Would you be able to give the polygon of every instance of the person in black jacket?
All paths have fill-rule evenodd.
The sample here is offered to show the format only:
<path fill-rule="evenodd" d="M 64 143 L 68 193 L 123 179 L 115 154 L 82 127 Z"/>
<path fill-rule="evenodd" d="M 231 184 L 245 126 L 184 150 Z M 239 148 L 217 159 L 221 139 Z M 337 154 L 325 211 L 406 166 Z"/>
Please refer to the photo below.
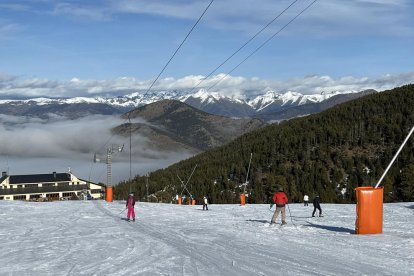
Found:
<path fill-rule="evenodd" d="M 318 208 L 319 211 L 319 217 L 322 217 L 322 212 L 320 204 L 320 199 L 318 195 L 317 194 L 313 201 L 314 211 L 313 209 L 312 217 L 315 217 L 315 213 Z"/>

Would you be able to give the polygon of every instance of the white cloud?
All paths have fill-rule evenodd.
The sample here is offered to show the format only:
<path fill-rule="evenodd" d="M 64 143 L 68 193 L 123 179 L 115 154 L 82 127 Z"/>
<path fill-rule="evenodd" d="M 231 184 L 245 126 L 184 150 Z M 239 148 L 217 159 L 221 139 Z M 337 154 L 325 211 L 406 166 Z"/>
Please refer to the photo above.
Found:
<path fill-rule="evenodd" d="M 63 15 L 72 17 L 77 18 L 83 18 L 91 20 L 100 21 L 105 21 L 111 19 L 108 11 L 105 7 L 99 6 L 88 6 L 84 4 L 82 5 L 77 5 L 66 3 L 59 3 L 55 5 L 52 15 Z"/>
<path fill-rule="evenodd" d="M 29 9 L 30 8 L 26 5 L 13 3 L 0 3 L 0 10 L 4 10 L 21 11 L 25 11 Z"/>
<path fill-rule="evenodd" d="M 197 18 L 206 7 L 209 2 L 203 1 L 157 1 L 145 0 L 141 1 L 115 0 L 112 4 L 117 12 L 127 13 L 146 14 L 150 14 L 159 16 L 186 19 L 190 19 Z"/>
<path fill-rule="evenodd" d="M 0 86 L 2 82 L 3 83 L 11 81 L 17 78 L 15 76 L 11 76 L 10 74 L 0 72 Z"/>
<path fill-rule="evenodd" d="M 296 36 L 300 33 L 305 34 L 334 36 L 364 34 L 371 35 L 384 34 L 392 36 L 413 35 L 412 0 L 397 0 L 393 1 L 383 0 L 331 0 L 329 1 L 318 1 L 300 17 L 301 24 L 293 24 L 289 27 L 289 31 L 282 34 Z M 151 15 L 161 18 L 173 19 L 196 20 L 208 5 L 210 1 L 200 0 L 187 1 L 179 0 L 142 0 L 138 1 L 122 0 L 92 1 L 81 1 L 71 2 L 58 0 L 56 1 L 23 1 L 23 4 L 7 3 L 0 4 L 0 10 L 5 9 L 19 11 L 29 11 L 41 13 L 100 21 L 113 20 L 124 14 L 140 14 Z M 261 0 L 252 6 L 251 0 L 227 0 L 223 1 L 215 1 L 203 18 L 201 25 L 215 29 L 244 32 L 249 35 L 254 33 L 261 28 L 292 3 L 292 0 L 275 1 L 271 0 Z M 268 29 L 270 33 L 276 31 L 285 23 L 296 15 L 313 0 L 301 0 L 296 3 Z"/>
<path fill-rule="evenodd" d="M 387 1 L 383 0 L 332 0 L 328 1 L 318 1 L 300 17 L 302 23 L 289 26 L 289 32 L 283 32 L 283 35 L 296 35 L 300 32 L 305 34 L 334 36 L 363 34 L 374 35 L 378 34 L 394 36 L 403 35 L 412 35 L 412 4 L 410 0 Z M 262 0 L 253 6 L 250 0 L 229 0 L 225 1 L 215 1 L 203 19 L 202 24 L 216 29 L 241 31 L 250 34 L 261 28 L 293 2 L 289 0 L 281 1 Z M 143 0 L 139 1 L 117 0 L 112 2 L 112 13 L 128 13 L 147 14 L 168 18 L 191 19 L 195 21 L 210 1 L 179 1 Z M 268 29 L 269 33 L 277 30 L 285 23 L 296 15 L 312 1 L 310 0 L 297 2 L 280 18 Z"/>
<path fill-rule="evenodd" d="M 11 23 L 6 24 L 6 23 L 3 24 L 2 25 L 0 21 L 0 40 L 5 37 L 15 34 L 21 31 L 22 27 L 21 26 L 17 24 Z"/>
<path fill-rule="evenodd" d="M 4 171 L 10 169 L 10 173 L 16 174 L 39 173 L 49 173 L 53 171 L 64 172 L 69 167 L 78 175 L 85 179 L 89 178 L 89 173 L 93 174 L 91 180 L 96 181 L 106 182 L 106 168 L 105 164 L 107 149 L 114 145 L 129 145 L 129 137 L 121 137 L 110 133 L 111 128 L 126 122 L 117 116 L 105 116 L 99 115 L 73 120 L 68 120 L 62 117 L 56 117 L 51 120 L 44 120 L 37 118 L 30 118 L 0 115 L 0 163 L 0 169 Z M 133 176 L 167 166 L 192 155 L 188 152 L 162 152 L 152 148 L 150 140 L 135 132 L 132 137 L 132 160 Z M 129 146 L 124 146 L 124 152 L 113 154 L 113 183 L 129 178 Z M 96 152 L 102 163 L 93 163 L 93 157 Z M 138 122 L 134 118 L 133 123 Z"/>
<path fill-rule="evenodd" d="M 179 79 L 169 77 L 160 79 L 154 86 L 151 92 L 157 93 L 157 91 L 175 90 L 188 91 L 197 86 L 193 93 L 202 88 L 207 89 L 220 81 L 210 92 L 217 92 L 223 95 L 232 96 L 241 96 L 250 97 L 258 94 L 262 94 L 268 90 L 273 90 L 279 92 L 295 91 L 304 94 L 317 94 L 323 92 L 340 91 L 338 92 L 357 91 L 369 89 L 383 90 L 414 82 L 414 72 L 408 72 L 394 75 L 390 74 L 371 77 L 362 77 L 346 76 L 335 78 L 326 75 L 320 76 L 316 75 L 279 80 L 269 80 L 257 78 L 247 78 L 239 76 L 226 76 L 222 74 L 215 75 L 203 81 L 204 76 L 198 75 L 187 76 Z M 65 82 L 54 81 L 45 79 L 22 79 L 0 73 L 0 98 L 31 97 L 71 97 L 82 96 L 87 97 L 104 96 L 121 96 L 137 92 L 145 93 L 153 80 L 141 80 L 131 77 L 125 77 L 109 80 L 84 80 L 77 78 L 73 78 L 69 81 Z"/>

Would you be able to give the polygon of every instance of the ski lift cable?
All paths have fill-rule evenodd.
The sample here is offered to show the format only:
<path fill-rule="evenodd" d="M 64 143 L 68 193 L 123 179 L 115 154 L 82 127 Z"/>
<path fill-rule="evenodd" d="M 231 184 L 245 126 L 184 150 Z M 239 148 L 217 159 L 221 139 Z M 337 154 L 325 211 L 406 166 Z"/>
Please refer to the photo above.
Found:
<path fill-rule="evenodd" d="M 198 24 L 201 20 L 212 4 L 213 4 L 214 0 L 211 0 L 210 2 L 198 19 L 187 34 L 181 43 L 170 58 L 166 64 L 147 90 L 144 95 L 146 95 L 152 88 L 156 82 L 165 70 L 185 42 Z M 98 152 L 102 150 L 102 148 L 106 147 L 116 134 L 114 132 L 109 138 L 97 151 Z M 131 113 L 137 108 L 134 108 L 126 113 L 127 117 L 127 118 L 124 123 L 128 122 L 129 120 L 130 126 L 130 132 L 131 130 L 131 117 L 130 119 Z M 130 172 L 130 180 L 131 178 L 132 172 Z M 131 164 L 130 166 L 130 171 L 132 171 Z M 130 151 L 131 153 L 131 148 Z"/>
<path fill-rule="evenodd" d="M 314 0 L 300 12 L 294 17 L 286 24 L 274 34 L 270 37 L 258 47 L 250 54 L 237 65 L 227 73 L 220 79 L 214 84 L 207 89 L 207 91 L 211 90 L 213 88 L 222 81 L 240 66 L 262 48 L 275 37 L 287 27 L 295 20 L 301 15 L 315 3 L 319 0 Z"/>
<path fill-rule="evenodd" d="M 144 95 L 148 93 L 172 60 L 178 52 L 179 50 L 188 38 L 210 7 L 213 4 L 214 0 L 211 1 L 193 26 L 188 33 L 179 46 L 168 61 L 156 78 L 147 90 Z M 258 32 L 249 40 L 243 45 L 224 62 L 211 73 L 212 74 L 216 71 L 243 48 L 262 32 L 294 4 L 299 0 L 296 0 L 290 4 L 290 5 Z M 132 113 L 136 108 L 126 112 L 127 118 L 124 122 L 129 121 L 131 125 L 131 119 L 130 117 Z M 97 150 L 99 151 L 103 148 L 112 140 L 115 135 L 115 133 Z M 312 4 L 317 1 L 315 0 Z M 200 84 L 200 83 L 196 85 L 198 86 Z M 196 88 L 195 86 L 192 90 Z M 232 72 L 228 73 L 229 74 Z"/>
<path fill-rule="evenodd" d="M 211 76 L 220 68 L 238 53 L 253 40 L 279 18 L 281 16 L 299 0 L 295 0 L 287 7 L 275 17 L 266 25 L 263 27 L 257 32 L 241 46 L 227 58 L 219 65 L 214 69 L 205 77 L 201 80 L 191 89 L 189 93 L 193 92 L 198 86 Z"/>
<path fill-rule="evenodd" d="M 207 7 L 205 9 L 201 15 L 193 26 L 188 33 L 181 43 L 175 51 L 171 57 L 161 71 L 145 93 L 144 95 L 146 95 L 148 93 L 159 78 L 169 64 L 175 56 L 182 46 L 192 32 L 200 21 L 204 15 L 210 7 L 214 1 L 215 0 L 211 0 L 211 1 Z"/>
<path fill-rule="evenodd" d="M 132 126 L 131 122 L 130 117 L 128 117 L 129 125 L 129 193 L 133 192 L 132 191 L 131 188 L 132 170 Z"/>
<path fill-rule="evenodd" d="M 210 2 L 198 19 L 187 34 L 183 40 L 170 58 L 158 75 L 151 84 L 144 94 L 144 96 L 146 96 L 155 84 L 167 67 L 178 52 L 182 46 L 188 38 L 198 24 L 201 20 L 212 4 L 213 4 L 214 0 L 211 0 Z M 133 109 L 127 112 L 127 116 L 129 120 L 130 117 L 130 114 L 137 108 L 133 108 Z"/>

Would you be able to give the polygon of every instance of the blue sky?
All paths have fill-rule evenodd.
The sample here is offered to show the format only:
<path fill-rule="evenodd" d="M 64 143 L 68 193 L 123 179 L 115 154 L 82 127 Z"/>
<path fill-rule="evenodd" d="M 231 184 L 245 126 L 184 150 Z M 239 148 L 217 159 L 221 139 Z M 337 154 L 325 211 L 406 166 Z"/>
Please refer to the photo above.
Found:
<path fill-rule="evenodd" d="M 145 91 L 161 70 L 211 0 L 102 0 L 98 1 L 22 0 L 1 0 L 0 5 L 0 97 L 17 95 L 30 96 L 71 96 L 121 94 L 133 91 Z M 382 89 L 414 81 L 414 0 L 318 0 L 314 5 L 244 63 L 214 89 L 219 92 L 235 94 L 272 89 L 282 92 L 293 90 L 306 94 L 325 91 L 373 88 Z M 190 89 L 235 51 L 293 1 L 255 0 L 215 0 L 200 22 L 161 77 L 153 89 Z M 246 47 L 215 73 L 212 82 L 221 78 L 219 73 L 227 73 L 309 4 L 312 0 L 298 0 L 293 6 Z M 212 83 L 207 81 L 200 88 L 207 88 Z"/>

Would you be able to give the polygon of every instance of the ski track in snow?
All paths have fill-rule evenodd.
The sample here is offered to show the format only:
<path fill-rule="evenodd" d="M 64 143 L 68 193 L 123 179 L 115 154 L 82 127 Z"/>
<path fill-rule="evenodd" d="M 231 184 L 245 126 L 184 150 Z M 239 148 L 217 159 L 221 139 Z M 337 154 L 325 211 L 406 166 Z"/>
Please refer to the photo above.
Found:
<path fill-rule="evenodd" d="M 76 201 L 41 203 L 0 201 L 0 275 L 278 275 L 414 275 L 414 229 L 414 203 L 384 204 L 384 216 L 383 235 L 354 235 L 355 215 L 355 205 L 322 204 L 324 217 L 310 217 L 314 207 L 292 203 L 287 210 L 287 226 L 269 224 L 274 209 L 270 212 L 267 205 L 209 205 L 209 211 L 203 211 L 200 205 L 194 206 L 142 203 L 136 205 L 137 222 L 126 222 L 125 202 L 116 201 L 110 204 L 104 201 Z"/>

